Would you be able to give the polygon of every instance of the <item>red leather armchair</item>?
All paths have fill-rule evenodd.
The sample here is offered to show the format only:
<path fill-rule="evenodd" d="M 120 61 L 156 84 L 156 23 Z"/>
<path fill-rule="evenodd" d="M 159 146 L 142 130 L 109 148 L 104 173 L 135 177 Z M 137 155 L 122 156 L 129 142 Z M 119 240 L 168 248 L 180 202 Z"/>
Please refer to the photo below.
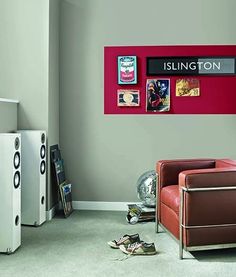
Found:
<path fill-rule="evenodd" d="M 158 225 L 171 234 L 179 241 L 179 253 L 181 260 L 183 257 L 183 249 L 190 251 L 210 249 L 236 247 L 236 161 L 227 159 L 190 159 L 186 160 L 164 160 L 157 162 L 156 170 L 158 174 L 157 195 L 156 230 L 158 233 Z"/>

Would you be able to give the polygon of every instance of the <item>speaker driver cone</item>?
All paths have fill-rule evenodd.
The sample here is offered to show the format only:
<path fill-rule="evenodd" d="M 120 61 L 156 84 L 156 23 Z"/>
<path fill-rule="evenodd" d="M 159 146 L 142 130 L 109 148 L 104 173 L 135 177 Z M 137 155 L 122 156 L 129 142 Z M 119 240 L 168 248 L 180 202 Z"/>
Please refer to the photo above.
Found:
<path fill-rule="evenodd" d="M 45 143 L 45 135 L 44 132 L 41 136 L 41 143 Z"/>
<path fill-rule="evenodd" d="M 41 174 L 44 174 L 46 169 L 46 166 L 45 161 L 42 161 L 40 165 L 40 170 Z"/>
<path fill-rule="evenodd" d="M 18 226 L 19 224 L 19 216 L 17 215 L 15 219 L 15 225 Z"/>
<path fill-rule="evenodd" d="M 17 169 L 19 168 L 20 164 L 20 153 L 17 151 L 14 156 L 14 168 Z"/>
<path fill-rule="evenodd" d="M 15 146 L 15 149 L 18 150 L 20 146 L 20 141 L 18 137 L 15 139 L 15 144 L 14 142 Z"/>
<path fill-rule="evenodd" d="M 46 154 L 46 149 L 45 145 L 42 145 L 40 149 L 40 155 L 42 159 L 44 159 Z"/>
<path fill-rule="evenodd" d="M 42 206 L 43 205 L 45 200 L 44 196 L 42 196 L 41 201 Z"/>
<path fill-rule="evenodd" d="M 17 189 L 20 185 L 20 172 L 18 171 L 16 171 L 14 175 L 13 184 L 14 182 L 14 187 Z"/>

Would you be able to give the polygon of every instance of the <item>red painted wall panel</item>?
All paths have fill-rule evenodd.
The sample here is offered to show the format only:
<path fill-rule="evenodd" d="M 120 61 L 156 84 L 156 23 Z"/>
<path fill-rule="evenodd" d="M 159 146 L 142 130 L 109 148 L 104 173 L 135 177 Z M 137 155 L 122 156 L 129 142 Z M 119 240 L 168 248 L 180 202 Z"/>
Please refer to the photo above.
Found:
<path fill-rule="evenodd" d="M 153 56 L 159 57 L 166 56 L 199 56 L 197 57 L 205 56 L 214 57 L 212 56 L 232 57 L 236 57 L 236 45 L 231 45 L 225 46 L 221 45 L 217 46 L 210 45 L 206 46 L 193 46 L 116 46 L 104 47 L 104 114 L 153 114 L 157 115 L 164 114 L 236 114 L 236 76 L 186 76 L 188 78 L 197 78 L 200 82 L 200 96 L 196 97 L 179 97 L 175 96 L 175 80 L 186 77 L 184 76 L 146 76 L 146 56 Z M 170 79 L 170 111 L 161 113 L 155 112 L 146 112 L 146 79 L 161 79 L 166 78 Z M 118 85 L 117 74 L 117 56 L 137 56 L 138 70 L 138 83 L 135 85 Z M 139 107 L 117 107 L 117 89 L 136 89 L 140 90 L 140 97 L 141 103 Z"/>

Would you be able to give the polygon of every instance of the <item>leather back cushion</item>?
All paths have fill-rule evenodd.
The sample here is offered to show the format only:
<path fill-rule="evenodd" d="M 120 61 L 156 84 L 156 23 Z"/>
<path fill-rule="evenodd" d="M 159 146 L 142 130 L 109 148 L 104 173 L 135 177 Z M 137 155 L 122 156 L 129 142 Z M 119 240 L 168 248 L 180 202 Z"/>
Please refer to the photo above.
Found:
<path fill-rule="evenodd" d="M 190 160 L 182 161 L 180 160 L 173 163 L 171 161 L 169 162 L 158 163 L 157 168 L 158 174 L 159 172 L 160 177 L 159 181 L 161 186 L 162 187 L 170 185 L 174 185 L 178 184 L 178 177 L 179 173 L 186 170 L 201 169 L 214 168 L 215 166 L 215 160 L 205 159 L 207 160 L 201 159 L 197 160 Z"/>
<path fill-rule="evenodd" d="M 216 162 L 215 167 L 218 168 L 232 167 L 236 167 L 236 162 L 235 160 L 225 159 L 218 159 L 220 160 L 216 160 Z"/>

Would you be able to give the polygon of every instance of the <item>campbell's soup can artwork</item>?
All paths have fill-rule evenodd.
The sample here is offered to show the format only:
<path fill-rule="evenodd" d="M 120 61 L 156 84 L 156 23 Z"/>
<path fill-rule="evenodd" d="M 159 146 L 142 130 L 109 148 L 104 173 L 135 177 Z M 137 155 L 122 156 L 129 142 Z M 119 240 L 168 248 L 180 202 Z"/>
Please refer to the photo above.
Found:
<path fill-rule="evenodd" d="M 119 56 L 118 59 L 118 84 L 136 84 L 137 82 L 137 60 L 136 56 Z"/>

